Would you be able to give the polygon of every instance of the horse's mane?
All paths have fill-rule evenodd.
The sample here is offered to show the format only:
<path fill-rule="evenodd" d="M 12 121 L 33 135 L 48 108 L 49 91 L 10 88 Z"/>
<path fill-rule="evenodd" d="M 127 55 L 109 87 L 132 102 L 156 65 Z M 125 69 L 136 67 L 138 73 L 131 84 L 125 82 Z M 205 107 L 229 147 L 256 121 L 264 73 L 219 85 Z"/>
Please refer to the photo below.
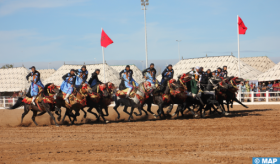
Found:
<path fill-rule="evenodd" d="M 42 93 L 46 96 L 50 95 L 49 94 L 48 91 L 48 87 L 52 84 L 54 83 L 49 83 L 45 85 Z M 43 95 L 42 94 L 42 96 L 43 96 Z"/>

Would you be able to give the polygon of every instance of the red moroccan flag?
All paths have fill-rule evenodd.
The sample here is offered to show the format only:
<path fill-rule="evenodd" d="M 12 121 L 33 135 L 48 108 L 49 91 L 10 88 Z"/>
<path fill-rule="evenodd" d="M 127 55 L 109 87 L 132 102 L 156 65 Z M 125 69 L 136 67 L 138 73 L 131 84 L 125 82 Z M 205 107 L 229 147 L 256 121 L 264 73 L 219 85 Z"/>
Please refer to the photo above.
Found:
<path fill-rule="evenodd" d="M 113 43 L 113 42 L 104 31 L 102 28 L 101 39 L 101 46 L 106 48 L 107 46 Z"/>
<path fill-rule="evenodd" d="M 239 34 L 245 34 L 247 29 L 247 28 L 244 23 L 240 17 L 238 17 L 238 22 L 239 30 Z"/>

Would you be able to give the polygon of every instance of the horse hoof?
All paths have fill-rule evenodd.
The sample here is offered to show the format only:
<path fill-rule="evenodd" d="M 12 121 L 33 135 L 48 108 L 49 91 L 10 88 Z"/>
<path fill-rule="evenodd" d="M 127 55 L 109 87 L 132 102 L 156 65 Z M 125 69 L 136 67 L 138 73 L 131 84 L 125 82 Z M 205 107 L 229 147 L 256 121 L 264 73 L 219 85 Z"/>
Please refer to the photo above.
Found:
<path fill-rule="evenodd" d="M 231 115 L 227 112 L 226 111 L 224 115 Z"/>
<path fill-rule="evenodd" d="M 195 114 L 194 117 L 197 118 L 198 116 L 198 114 Z"/>
<path fill-rule="evenodd" d="M 175 116 L 176 114 L 177 113 L 173 113 L 172 116 Z"/>
<path fill-rule="evenodd" d="M 202 118 L 205 118 L 205 115 L 202 115 Z"/>
<path fill-rule="evenodd" d="M 59 127 L 59 125 L 56 125 L 56 127 Z"/>
<path fill-rule="evenodd" d="M 107 119 L 105 123 L 109 123 L 109 121 Z"/>

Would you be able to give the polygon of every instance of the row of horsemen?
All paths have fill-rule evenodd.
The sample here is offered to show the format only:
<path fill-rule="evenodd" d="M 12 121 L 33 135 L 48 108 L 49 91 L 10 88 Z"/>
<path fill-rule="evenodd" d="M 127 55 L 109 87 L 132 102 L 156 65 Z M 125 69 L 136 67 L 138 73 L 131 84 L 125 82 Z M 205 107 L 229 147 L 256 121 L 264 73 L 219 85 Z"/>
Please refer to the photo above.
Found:
<path fill-rule="evenodd" d="M 133 72 L 128 64 L 119 74 L 121 81 L 118 90 L 112 82 L 103 83 L 97 78 L 101 71 L 97 68 L 92 74 L 88 82 L 88 72 L 85 65 L 78 70 L 72 69 L 62 77 L 63 81 L 60 86 L 55 86 L 52 82 L 44 86 L 40 79 L 40 74 L 33 65 L 31 71 L 26 77 L 27 81 L 31 76 L 31 85 L 25 98 L 20 98 L 14 106 L 9 109 L 14 109 L 20 106 L 24 106 L 24 112 L 21 119 L 31 110 L 33 111 L 32 121 L 37 125 L 35 118 L 38 112 L 42 112 L 38 115 L 48 112 L 53 119 L 56 125 L 58 125 L 51 111 L 55 111 L 60 121 L 61 117 L 61 107 L 65 107 L 66 110 L 63 121 L 67 115 L 73 124 L 81 109 L 85 113 L 84 117 L 86 117 L 86 113 L 83 108 L 89 107 L 87 111 L 95 115 L 97 119 L 101 118 L 108 123 L 104 116 L 108 116 L 108 107 L 112 101 L 115 101 L 114 109 L 120 119 L 120 115 L 117 109 L 120 106 L 124 106 L 124 112 L 130 115 L 128 120 L 132 119 L 134 114 L 138 116 L 142 115 L 142 111 L 146 112 L 143 108 L 144 104 L 147 104 L 147 111 L 157 117 L 165 116 L 162 108 L 169 107 L 167 112 L 171 112 L 174 104 L 178 104 L 176 111 L 173 115 L 181 113 L 183 115 L 184 110 L 187 109 L 193 113 L 196 118 L 197 114 L 193 111 L 196 106 L 200 110 L 203 117 L 205 111 L 212 108 L 218 112 L 218 109 L 225 114 L 225 109 L 222 101 L 227 100 L 227 106 L 234 101 L 240 103 L 236 98 L 237 86 L 243 79 L 227 76 L 227 67 L 219 68 L 215 71 L 208 70 L 204 72 L 203 67 L 195 67 L 190 71 L 179 76 L 177 80 L 173 79 L 174 73 L 172 65 L 168 65 L 162 73 L 162 79 L 159 83 L 156 78 L 156 70 L 152 62 L 149 67 L 141 72 L 146 80 L 139 84 L 133 79 Z M 159 108 L 156 114 L 151 111 L 151 104 L 157 104 Z M 91 110 L 94 108 L 98 111 L 99 116 Z M 131 107 L 131 113 L 127 112 L 127 107 Z M 139 109 L 139 113 L 133 112 L 135 108 Z M 75 114 L 71 113 L 74 109 Z"/>

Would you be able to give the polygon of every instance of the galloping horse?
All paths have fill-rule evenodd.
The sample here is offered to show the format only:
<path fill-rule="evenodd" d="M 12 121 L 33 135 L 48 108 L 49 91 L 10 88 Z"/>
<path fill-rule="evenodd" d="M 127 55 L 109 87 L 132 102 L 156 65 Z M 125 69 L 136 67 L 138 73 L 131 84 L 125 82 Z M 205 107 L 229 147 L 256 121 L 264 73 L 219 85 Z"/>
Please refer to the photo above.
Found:
<path fill-rule="evenodd" d="M 114 97 L 115 105 L 114 109 L 118 115 L 118 120 L 120 117 L 120 115 L 117 109 L 120 105 L 121 104 L 125 105 L 124 112 L 128 114 L 129 115 L 128 122 L 132 118 L 134 117 L 132 116 L 134 108 L 138 108 L 139 112 L 141 112 L 141 110 L 142 106 L 145 101 L 150 95 L 152 91 L 151 83 L 147 81 L 140 83 L 138 87 L 134 87 L 132 91 L 130 93 L 129 97 L 126 97 L 126 90 L 120 90 L 116 93 Z M 131 107 L 131 112 L 129 113 L 126 111 L 127 107 Z"/>
<path fill-rule="evenodd" d="M 99 120 L 100 115 L 106 124 L 107 123 L 110 121 L 107 121 L 104 117 L 104 116 L 108 116 L 108 106 L 111 104 L 112 100 L 112 96 L 115 91 L 115 87 L 113 83 L 109 82 L 104 84 L 99 84 L 93 87 L 92 90 L 93 92 L 88 95 L 87 98 L 87 107 L 89 107 L 87 111 L 92 114 L 95 115 L 98 120 Z M 95 108 L 99 114 L 99 117 L 96 113 L 92 112 L 92 109 Z M 86 118 L 86 113 L 83 108 L 81 109 L 84 113 L 84 118 Z M 105 109 L 106 114 L 104 115 L 102 111 L 102 109 Z"/>
<path fill-rule="evenodd" d="M 65 114 L 62 120 L 62 122 L 63 122 L 66 116 L 66 114 L 73 125 L 77 115 L 72 114 L 72 110 L 74 110 L 76 114 L 77 113 L 78 113 L 81 108 L 85 106 L 86 106 L 87 101 L 86 100 L 87 95 L 92 92 L 92 90 L 87 84 L 83 84 L 80 88 L 74 91 L 69 97 L 70 100 L 68 104 L 64 99 L 65 94 L 61 92 L 58 94 L 55 103 L 56 101 L 56 108 L 58 108 L 65 107 L 66 109 Z M 72 121 L 70 117 L 73 117 L 73 121 Z"/>
<path fill-rule="evenodd" d="M 54 103 L 55 103 L 54 95 L 55 96 L 58 92 L 59 94 L 59 89 L 52 83 L 48 83 L 50 84 L 45 85 L 44 89 L 40 92 L 38 97 L 37 97 L 35 101 L 37 105 L 38 106 L 33 105 L 32 102 L 32 98 L 28 97 L 23 98 L 19 97 L 15 105 L 9 108 L 10 109 L 15 109 L 21 106 L 24 106 L 24 113 L 22 114 L 21 121 L 22 124 L 23 119 L 27 113 L 31 110 L 33 112 L 32 121 L 37 125 L 38 125 L 35 120 L 36 115 L 37 117 L 37 112 L 42 112 L 42 114 L 46 112 L 51 116 L 54 121 L 56 126 L 58 127 L 59 126 L 56 121 L 54 117 L 51 112 L 52 111 L 54 111 L 55 107 Z M 59 114 L 58 120 L 60 119 L 60 115 Z M 59 111 L 56 111 L 57 115 L 58 114 L 57 112 Z"/>

